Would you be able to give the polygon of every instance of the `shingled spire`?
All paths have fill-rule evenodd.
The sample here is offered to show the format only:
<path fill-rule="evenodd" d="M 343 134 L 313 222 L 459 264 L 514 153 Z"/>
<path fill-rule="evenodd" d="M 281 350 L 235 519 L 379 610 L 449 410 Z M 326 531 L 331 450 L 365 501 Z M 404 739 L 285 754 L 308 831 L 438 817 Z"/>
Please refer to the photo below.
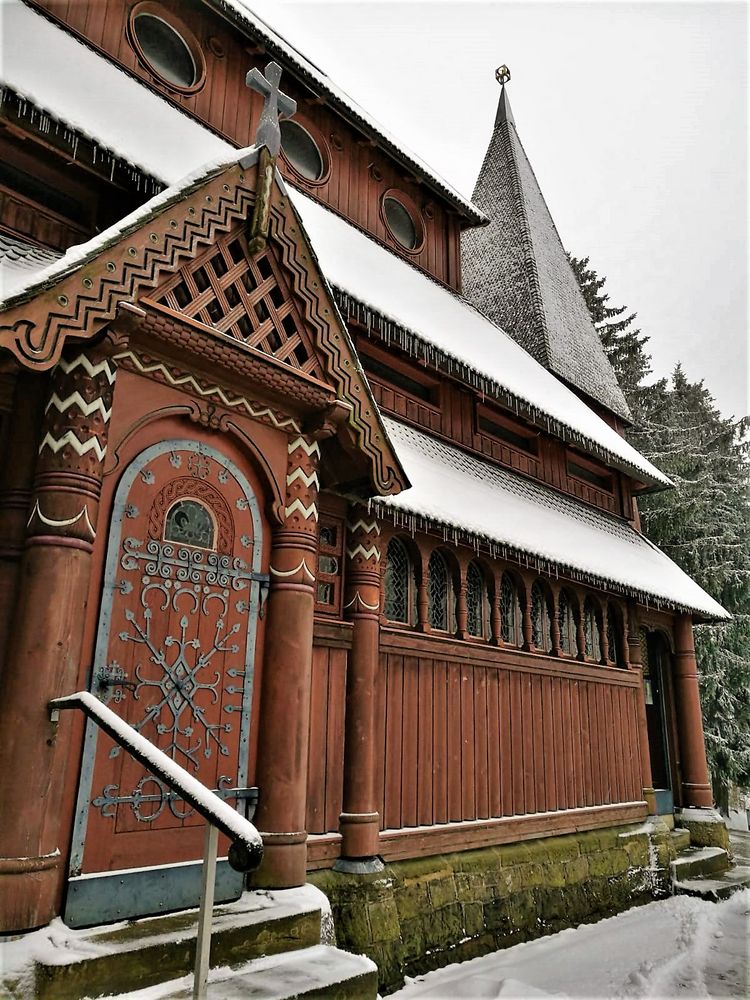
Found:
<path fill-rule="evenodd" d="M 464 232 L 462 239 L 463 292 L 467 299 L 501 327 L 542 364 L 572 386 L 626 420 L 630 417 L 628 407 L 602 346 L 548 208 L 516 130 L 506 86 L 511 74 L 504 65 L 495 72 L 502 89 L 492 135 L 471 201 L 489 217 L 489 225 Z"/>

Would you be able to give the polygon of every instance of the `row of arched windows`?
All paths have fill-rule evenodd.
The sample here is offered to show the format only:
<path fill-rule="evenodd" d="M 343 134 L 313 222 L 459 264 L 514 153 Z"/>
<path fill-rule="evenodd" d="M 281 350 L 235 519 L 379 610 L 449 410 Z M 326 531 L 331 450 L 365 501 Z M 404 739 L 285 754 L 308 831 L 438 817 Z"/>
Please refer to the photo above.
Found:
<path fill-rule="evenodd" d="M 547 654 L 558 651 L 566 655 L 625 666 L 625 638 L 621 611 L 609 601 L 605 609 L 589 594 L 581 604 L 576 594 L 566 587 L 560 591 L 556 603 L 549 587 L 538 579 L 532 586 L 528 595 L 528 621 L 530 625 L 530 643 L 533 648 Z M 466 631 L 470 636 L 487 640 L 498 637 L 503 644 L 523 648 L 528 646 L 524 630 L 524 616 L 527 598 L 526 589 L 511 571 L 502 572 L 497 604 L 498 622 L 492 622 L 496 582 L 475 560 L 468 564 L 465 581 Z M 393 537 L 386 551 L 384 614 L 389 620 L 411 625 L 418 621 L 416 564 L 402 538 Z M 445 556 L 439 549 L 434 549 L 428 561 L 426 587 L 426 622 L 434 630 L 452 633 L 457 630 L 457 598 L 454 575 Z M 496 637 L 492 628 L 499 629 Z"/>

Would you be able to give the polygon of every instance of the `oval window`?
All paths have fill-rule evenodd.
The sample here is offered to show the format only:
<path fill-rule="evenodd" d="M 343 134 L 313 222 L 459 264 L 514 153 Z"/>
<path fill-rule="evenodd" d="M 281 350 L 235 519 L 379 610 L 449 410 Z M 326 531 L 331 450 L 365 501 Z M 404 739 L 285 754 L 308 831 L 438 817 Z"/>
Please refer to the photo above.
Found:
<path fill-rule="evenodd" d="M 296 122 L 291 120 L 280 121 L 283 153 L 289 162 L 300 175 L 313 182 L 321 180 L 325 171 L 323 157 L 317 144 L 308 131 Z"/>
<path fill-rule="evenodd" d="M 394 238 L 404 247 L 408 250 L 415 250 L 420 242 L 417 227 L 412 216 L 402 202 L 391 196 L 385 196 L 383 203 L 383 209 L 386 222 Z"/>
<path fill-rule="evenodd" d="M 174 27 L 166 21 L 152 13 L 143 12 L 136 15 L 132 21 L 134 34 L 143 55 L 153 71 L 169 83 L 185 89 L 194 86 L 198 79 L 198 71 L 188 43 Z"/>

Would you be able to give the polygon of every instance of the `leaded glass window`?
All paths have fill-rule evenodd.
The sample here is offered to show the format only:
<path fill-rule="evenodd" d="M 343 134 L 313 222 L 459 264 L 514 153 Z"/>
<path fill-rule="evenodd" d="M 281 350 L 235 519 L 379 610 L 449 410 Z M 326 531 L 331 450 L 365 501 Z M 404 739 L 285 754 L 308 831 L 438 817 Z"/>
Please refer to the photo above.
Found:
<path fill-rule="evenodd" d="M 448 631 L 452 624 L 452 589 L 448 568 L 444 558 L 441 553 L 436 550 L 430 556 L 428 567 L 428 620 L 431 627 L 437 630 Z"/>
<path fill-rule="evenodd" d="M 518 590 L 510 574 L 504 573 L 502 577 L 500 602 L 501 620 L 501 634 L 504 643 L 521 647 L 523 645 L 522 632 L 522 614 Z"/>
<path fill-rule="evenodd" d="M 386 556 L 386 564 L 384 585 L 385 593 L 384 613 L 389 620 L 411 624 L 414 589 L 412 563 L 404 543 L 399 538 L 392 538 L 388 545 Z"/>
<path fill-rule="evenodd" d="M 573 655 L 577 654 L 577 631 L 574 607 L 574 600 L 568 591 L 564 589 L 560 592 L 559 604 L 560 644 L 562 652 Z"/>
<path fill-rule="evenodd" d="M 598 661 L 601 659 L 601 644 L 600 629 L 594 602 L 591 597 L 587 597 L 584 604 L 584 630 L 585 652 L 585 657 Z"/>
<path fill-rule="evenodd" d="M 205 506 L 197 501 L 190 499 L 180 499 L 170 509 L 165 520 L 164 535 L 165 540 L 211 550 L 215 547 L 214 543 L 215 531 L 213 518 Z"/>
<path fill-rule="evenodd" d="M 619 667 L 624 666 L 623 648 L 624 636 L 620 616 L 616 608 L 613 604 L 609 604 L 607 610 L 607 628 L 608 652 L 610 661 Z"/>
<path fill-rule="evenodd" d="M 489 638 L 490 611 L 487 590 L 481 570 L 476 563 L 472 562 L 468 565 L 466 585 L 467 619 L 467 628 L 470 635 L 483 638 Z"/>
<path fill-rule="evenodd" d="M 543 652 L 550 652 L 552 647 L 551 632 L 551 623 L 547 601 L 541 585 L 537 582 L 532 586 L 531 595 L 532 641 L 535 648 Z"/>

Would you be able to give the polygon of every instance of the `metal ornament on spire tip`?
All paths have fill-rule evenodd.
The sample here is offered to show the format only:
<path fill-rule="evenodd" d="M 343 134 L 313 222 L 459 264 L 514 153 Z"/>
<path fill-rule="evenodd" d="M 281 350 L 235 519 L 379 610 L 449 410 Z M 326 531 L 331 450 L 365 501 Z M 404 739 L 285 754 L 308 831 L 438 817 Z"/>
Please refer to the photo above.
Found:
<path fill-rule="evenodd" d="M 508 66 L 504 64 L 496 69 L 495 73 L 495 77 L 498 83 L 503 87 L 511 78 L 511 74 Z"/>

